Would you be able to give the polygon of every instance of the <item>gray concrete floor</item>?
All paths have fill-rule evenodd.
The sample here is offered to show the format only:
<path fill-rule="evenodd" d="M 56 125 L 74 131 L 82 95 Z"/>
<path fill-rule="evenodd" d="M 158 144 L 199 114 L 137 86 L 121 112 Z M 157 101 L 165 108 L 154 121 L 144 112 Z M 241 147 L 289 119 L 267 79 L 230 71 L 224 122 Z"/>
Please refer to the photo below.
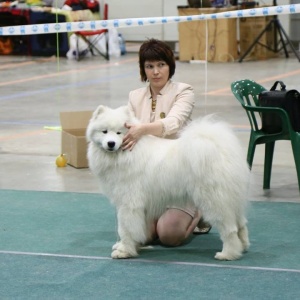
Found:
<path fill-rule="evenodd" d="M 90 193 L 99 192 L 97 181 L 87 169 L 76 169 L 70 166 L 63 168 L 56 168 L 55 160 L 61 151 L 61 131 L 45 129 L 44 126 L 60 126 L 59 113 L 63 111 L 93 110 L 100 104 L 116 107 L 126 104 L 129 91 L 144 85 L 140 82 L 136 52 L 131 52 L 119 58 L 114 58 L 108 62 L 99 57 L 88 58 L 79 62 L 65 59 L 10 56 L 0 56 L 0 85 L 1 89 L 0 102 L 0 189 L 86 192 Z M 196 97 L 195 117 L 215 112 L 230 123 L 234 128 L 244 147 L 246 154 L 249 136 L 249 124 L 246 114 L 229 90 L 232 81 L 242 79 L 253 79 L 269 89 L 275 80 L 283 80 L 289 89 L 299 89 L 300 64 L 292 55 L 288 60 L 284 57 L 269 60 L 226 63 L 192 64 L 178 61 L 174 80 L 188 83 L 194 86 Z M 255 201 L 279 201 L 300 202 L 296 172 L 291 147 L 288 140 L 276 143 L 270 190 L 262 190 L 263 146 L 258 147 L 255 155 L 248 199 Z"/>

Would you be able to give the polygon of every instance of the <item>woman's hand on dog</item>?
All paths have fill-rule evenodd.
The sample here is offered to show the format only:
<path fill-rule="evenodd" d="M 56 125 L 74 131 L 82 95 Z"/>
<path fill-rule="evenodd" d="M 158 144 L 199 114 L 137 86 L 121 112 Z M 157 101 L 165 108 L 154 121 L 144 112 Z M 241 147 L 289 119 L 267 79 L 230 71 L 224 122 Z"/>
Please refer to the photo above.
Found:
<path fill-rule="evenodd" d="M 151 123 L 133 124 L 129 123 L 125 123 L 124 126 L 128 129 L 129 129 L 126 135 L 124 136 L 122 145 L 122 149 L 125 150 L 129 149 L 131 151 L 140 138 L 144 135 L 148 135 L 148 134 L 156 136 L 161 137 L 163 132 L 163 125 L 161 121 L 158 121 Z"/>
<path fill-rule="evenodd" d="M 129 149 L 131 151 L 137 142 L 140 137 L 144 134 L 143 132 L 143 128 L 142 124 L 129 124 L 125 123 L 125 127 L 128 129 L 129 129 L 126 135 L 124 136 L 122 145 L 122 149 L 125 150 Z"/>

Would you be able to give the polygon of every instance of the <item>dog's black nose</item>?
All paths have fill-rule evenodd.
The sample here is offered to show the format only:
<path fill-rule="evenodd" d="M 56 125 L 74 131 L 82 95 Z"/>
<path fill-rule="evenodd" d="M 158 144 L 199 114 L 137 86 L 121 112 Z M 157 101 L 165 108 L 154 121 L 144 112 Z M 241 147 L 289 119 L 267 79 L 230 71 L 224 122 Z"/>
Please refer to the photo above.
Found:
<path fill-rule="evenodd" d="M 115 147 L 115 142 L 114 141 L 110 141 L 107 143 L 109 148 L 112 149 Z"/>

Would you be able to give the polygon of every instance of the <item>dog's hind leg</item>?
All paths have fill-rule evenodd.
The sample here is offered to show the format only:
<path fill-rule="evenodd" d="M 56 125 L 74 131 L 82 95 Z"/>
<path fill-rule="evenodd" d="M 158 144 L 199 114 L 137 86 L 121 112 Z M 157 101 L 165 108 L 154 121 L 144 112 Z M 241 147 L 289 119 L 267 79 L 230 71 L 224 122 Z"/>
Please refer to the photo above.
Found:
<path fill-rule="evenodd" d="M 222 252 L 217 252 L 215 256 L 216 259 L 221 260 L 234 260 L 239 259 L 242 255 L 243 249 L 243 245 L 238 235 L 238 230 L 237 226 L 230 226 L 223 224 L 222 224 L 219 229 L 220 234 L 222 242 L 223 242 L 223 247 Z"/>
<path fill-rule="evenodd" d="M 248 234 L 247 221 L 244 217 L 238 222 L 238 236 L 242 243 L 243 247 L 243 251 L 247 251 L 250 245 Z"/>
<path fill-rule="evenodd" d="M 143 209 L 139 208 L 134 209 L 124 206 L 118 209 L 118 233 L 120 237 L 120 241 L 113 246 L 113 250 L 111 254 L 112 258 L 127 258 L 134 257 L 138 255 L 138 250 L 140 245 L 145 243 L 147 237 L 146 232 L 146 228 L 145 217 Z"/>

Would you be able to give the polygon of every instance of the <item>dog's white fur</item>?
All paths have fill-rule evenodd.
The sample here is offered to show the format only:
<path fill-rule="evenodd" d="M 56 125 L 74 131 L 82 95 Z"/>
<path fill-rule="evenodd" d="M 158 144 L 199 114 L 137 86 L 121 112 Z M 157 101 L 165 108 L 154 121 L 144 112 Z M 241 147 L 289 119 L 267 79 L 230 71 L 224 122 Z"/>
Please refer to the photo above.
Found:
<path fill-rule="evenodd" d="M 245 215 L 246 203 L 246 195 L 249 176 L 249 169 L 238 140 L 228 125 L 209 116 L 193 121 L 183 131 L 179 139 L 173 140 L 164 139 L 152 136 L 144 136 L 137 143 L 132 151 L 121 149 L 122 140 L 127 130 L 124 126 L 125 122 L 134 122 L 126 106 L 114 109 L 103 106 L 99 106 L 94 113 L 87 128 L 87 138 L 89 142 L 88 153 L 89 167 L 100 180 L 102 191 L 117 208 L 118 230 L 120 241 L 113 245 L 112 258 L 125 258 L 137 256 L 140 246 L 144 244 L 148 237 L 150 222 L 163 214 L 167 206 L 174 205 L 184 205 L 189 202 L 193 202 L 201 211 L 208 222 L 219 231 L 223 244 L 223 248 L 221 252 L 216 253 L 215 258 L 221 260 L 234 260 L 240 258 L 242 254 L 249 246 L 247 223 Z"/>

